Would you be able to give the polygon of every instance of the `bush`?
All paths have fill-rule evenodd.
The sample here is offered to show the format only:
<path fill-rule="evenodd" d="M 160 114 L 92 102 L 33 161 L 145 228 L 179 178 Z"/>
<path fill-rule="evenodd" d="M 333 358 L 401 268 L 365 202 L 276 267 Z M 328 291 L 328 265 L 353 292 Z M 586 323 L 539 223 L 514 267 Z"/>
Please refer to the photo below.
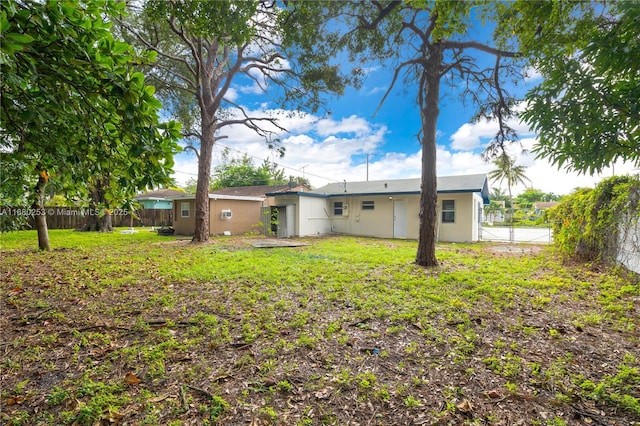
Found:
<path fill-rule="evenodd" d="M 552 225 L 555 244 L 566 254 L 576 256 L 581 259 L 591 261 L 611 262 L 616 259 L 618 240 L 621 222 L 626 221 L 626 225 L 637 223 L 640 216 L 639 202 L 640 196 L 640 179 L 636 176 L 615 176 L 604 180 L 593 189 L 581 188 L 563 199 L 560 204 L 549 210 L 549 215 Z"/>

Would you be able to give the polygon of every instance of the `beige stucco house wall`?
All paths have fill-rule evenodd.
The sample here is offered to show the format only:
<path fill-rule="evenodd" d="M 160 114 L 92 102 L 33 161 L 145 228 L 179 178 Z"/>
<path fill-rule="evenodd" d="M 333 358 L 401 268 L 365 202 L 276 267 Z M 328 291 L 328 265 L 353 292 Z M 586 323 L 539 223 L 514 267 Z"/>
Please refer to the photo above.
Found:
<path fill-rule="evenodd" d="M 263 197 L 246 197 L 209 194 L 210 220 L 210 235 L 223 235 L 226 231 L 233 235 L 258 231 L 262 228 L 258 225 L 262 222 L 261 211 L 264 201 Z M 173 227 L 177 235 L 193 235 L 195 227 L 195 195 L 189 195 L 174 199 L 174 220 Z"/>
<path fill-rule="evenodd" d="M 268 194 L 275 197 L 274 204 L 277 208 L 278 220 L 277 236 L 282 237 L 341 234 L 386 238 L 401 238 L 418 239 L 419 229 L 420 179 L 404 179 L 398 180 L 363 182 L 348 182 L 331 184 L 313 191 L 302 193 Z M 438 237 L 439 241 L 460 242 L 479 241 L 481 232 L 481 217 L 483 205 L 488 203 L 488 186 L 485 174 L 439 178 L 438 209 Z"/>

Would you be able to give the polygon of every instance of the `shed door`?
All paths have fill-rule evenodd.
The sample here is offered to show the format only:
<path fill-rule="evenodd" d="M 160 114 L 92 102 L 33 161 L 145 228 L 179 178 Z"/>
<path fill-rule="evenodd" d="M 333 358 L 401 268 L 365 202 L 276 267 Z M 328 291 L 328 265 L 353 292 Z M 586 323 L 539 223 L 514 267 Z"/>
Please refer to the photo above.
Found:
<path fill-rule="evenodd" d="M 295 205 L 287 205 L 286 208 L 286 230 L 285 230 L 287 238 L 295 236 Z"/>
<path fill-rule="evenodd" d="M 272 229 L 276 234 L 278 238 L 287 238 L 295 236 L 295 205 L 289 205 L 285 206 L 277 206 L 277 221 L 274 229 Z"/>
<path fill-rule="evenodd" d="M 394 217 L 393 226 L 393 238 L 406 238 L 407 234 L 407 223 L 406 204 L 406 200 L 393 200 L 393 213 Z"/>
<path fill-rule="evenodd" d="M 287 238 L 286 231 L 287 215 L 286 206 L 277 206 L 277 221 L 275 225 L 276 229 L 275 230 L 277 238 Z"/>

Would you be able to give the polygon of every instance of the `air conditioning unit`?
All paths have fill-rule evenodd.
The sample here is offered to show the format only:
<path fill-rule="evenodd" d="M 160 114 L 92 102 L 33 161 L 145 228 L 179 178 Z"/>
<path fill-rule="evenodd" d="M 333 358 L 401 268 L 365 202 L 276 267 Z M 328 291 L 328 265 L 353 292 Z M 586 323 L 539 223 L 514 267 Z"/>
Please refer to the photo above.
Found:
<path fill-rule="evenodd" d="M 221 213 L 220 218 L 224 220 L 228 220 L 232 218 L 232 211 L 230 210 L 222 210 Z"/>

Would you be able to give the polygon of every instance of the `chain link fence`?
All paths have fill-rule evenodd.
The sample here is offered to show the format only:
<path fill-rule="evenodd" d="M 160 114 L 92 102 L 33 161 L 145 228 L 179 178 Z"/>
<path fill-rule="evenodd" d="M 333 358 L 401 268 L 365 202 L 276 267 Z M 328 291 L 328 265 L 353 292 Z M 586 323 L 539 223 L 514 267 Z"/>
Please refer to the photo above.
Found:
<path fill-rule="evenodd" d="M 484 241 L 493 241 L 547 244 L 553 242 L 553 234 L 550 223 L 546 219 L 546 215 L 544 209 L 533 206 L 525 209 L 505 209 L 498 209 L 490 211 L 485 210 L 483 220 L 480 239 Z"/>

